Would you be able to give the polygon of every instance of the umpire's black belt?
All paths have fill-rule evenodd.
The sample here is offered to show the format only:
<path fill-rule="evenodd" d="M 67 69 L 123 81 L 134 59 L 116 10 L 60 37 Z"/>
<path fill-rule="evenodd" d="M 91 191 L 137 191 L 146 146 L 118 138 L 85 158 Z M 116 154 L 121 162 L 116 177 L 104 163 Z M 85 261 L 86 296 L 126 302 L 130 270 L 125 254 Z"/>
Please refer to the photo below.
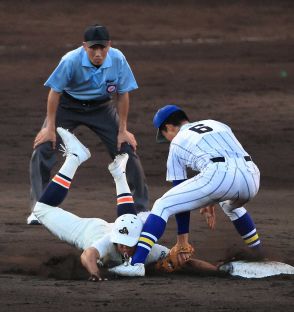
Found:
<path fill-rule="evenodd" d="M 211 158 L 210 160 L 215 163 L 218 162 L 225 162 L 225 157 L 214 157 L 216 158 Z M 244 156 L 245 161 L 252 161 L 252 158 L 249 156 Z"/>
<path fill-rule="evenodd" d="M 81 100 L 73 97 L 69 94 L 67 92 L 63 91 L 62 95 L 66 98 L 70 100 L 72 102 L 80 105 L 83 107 L 89 107 L 87 108 L 93 107 L 91 108 L 96 107 L 111 100 L 110 96 L 102 99 L 90 100 Z"/>

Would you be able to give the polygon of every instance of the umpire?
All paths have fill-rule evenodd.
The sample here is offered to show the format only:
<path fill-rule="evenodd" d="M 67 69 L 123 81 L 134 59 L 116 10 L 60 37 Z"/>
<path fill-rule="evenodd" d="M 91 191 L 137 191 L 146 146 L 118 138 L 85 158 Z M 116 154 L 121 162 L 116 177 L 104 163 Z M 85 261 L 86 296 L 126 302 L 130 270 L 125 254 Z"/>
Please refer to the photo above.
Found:
<path fill-rule="evenodd" d="M 47 115 L 42 128 L 34 140 L 34 149 L 30 164 L 31 198 L 31 205 L 32 209 L 50 180 L 51 176 L 50 172 L 57 160 L 55 152 L 60 140 L 56 135 L 56 127 L 62 127 L 71 131 L 81 125 L 85 125 L 97 134 L 106 146 L 112 159 L 119 153 L 129 153 L 129 159 L 127 169 L 127 178 L 133 194 L 137 212 L 147 210 L 148 200 L 148 191 L 142 166 L 136 151 L 137 142 L 133 134 L 127 130 L 127 122 L 129 107 L 129 92 L 138 88 L 137 84 L 130 67 L 124 55 L 118 49 L 112 48 L 108 31 L 105 26 L 93 25 L 87 28 L 84 33 L 84 41 L 82 46 L 64 55 L 58 65 L 44 85 L 50 88 L 47 104 Z M 40 224 L 32 213 L 27 220 L 27 224 Z M 117 99 L 117 110 L 111 99 L 116 93 Z"/>

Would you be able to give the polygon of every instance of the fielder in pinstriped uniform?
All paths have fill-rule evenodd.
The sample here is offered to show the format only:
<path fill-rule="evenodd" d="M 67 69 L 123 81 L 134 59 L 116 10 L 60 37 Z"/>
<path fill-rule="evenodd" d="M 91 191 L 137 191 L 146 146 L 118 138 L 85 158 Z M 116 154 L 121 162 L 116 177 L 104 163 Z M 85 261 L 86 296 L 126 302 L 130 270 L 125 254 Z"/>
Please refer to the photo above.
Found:
<path fill-rule="evenodd" d="M 214 227 L 215 221 L 214 205 L 218 203 L 232 222 L 247 246 L 259 253 L 261 243 L 252 219 L 244 207 L 258 192 L 260 181 L 260 174 L 259 170 L 228 126 L 220 122 L 212 120 L 204 120 L 190 123 L 188 117 L 182 109 L 175 105 L 166 105 L 155 114 L 153 122 L 157 130 L 157 142 L 170 141 L 170 146 L 167 164 L 167 180 L 173 182 L 174 186 L 154 203 L 152 210 L 143 227 L 136 251 L 129 266 L 119 266 L 113 269 L 116 274 L 128 276 L 145 276 L 144 262 L 149 252 L 156 241 L 161 237 L 164 232 L 168 218 L 172 215 L 176 215 L 178 227 L 177 245 L 181 246 L 188 245 L 189 222 L 190 210 L 202 208 L 210 227 Z M 186 167 L 200 173 L 187 180 Z M 184 254 L 184 257 L 189 258 L 190 254 Z"/>

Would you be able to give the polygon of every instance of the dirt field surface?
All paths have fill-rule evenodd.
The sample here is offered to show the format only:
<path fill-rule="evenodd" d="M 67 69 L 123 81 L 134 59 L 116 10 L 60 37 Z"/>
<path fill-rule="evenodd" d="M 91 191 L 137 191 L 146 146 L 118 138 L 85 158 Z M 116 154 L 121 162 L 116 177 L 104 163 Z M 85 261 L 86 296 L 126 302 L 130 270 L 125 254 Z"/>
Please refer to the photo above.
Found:
<path fill-rule="evenodd" d="M 48 1 L 2 1 L 0 3 L 0 33 L 1 101 L 0 130 L 1 134 L 0 243 L 0 311 L 245 311 L 293 311 L 294 297 L 293 276 L 280 276 L 257 280 L 189 274 L 153 275 L 136 279 L 121 278 L 101 283 L 88 283 L 86 272 L 81 268 L 78 251 L 55 238 L 41 226 L 28 226 L 25 221 L 29 213 L 29 182 L 28 169 L 33 140 L 45 117 L 47 89 L 42 85 L 65 53 L 81 44 L 84 28 L 95 22 L 107 25 L 112 35 L 113 45 L 124 52 L 134 72 L 140 88 L 131 94 L 131 109 L 129 119 L 129 130 L 135 133 L 139 146 L 138 150 L 145 170 L 150 191 L 150 204 L 170 187 L 165 181 L 165 162 L 168 146 L 155 144 L 152 118 L 155 111 L 164 104 L 176 103 L 184 108 L 193 120 L 212 118 L 229 124 L 261 170 L 261 188 L 255 199 L 247 207 L 254 218 L 265 248 L 270 258 L 294 265 L 293 209 L 294 193 L 294 164 L 293 157 L 294 135 L 294 38 L 293 1 L 240 1 L 236 0 L 202 1 L 82 1 L 78 0 Z M 115 217 L 115 187 L 106 168 L 110 160 L 101 142 L 87 128 L 80 128 L 76 133 L 92 151 L 93 157 L 81 167 L 77 174 L 70 193 L 62 207 L 83 217 L 100 217 L 112 222 Z M 213 262 L 222 259 L 233 249 L 243 248 L 243 243 L 222 212 L 217 210 L 217 230 L 210 232 L 197 210 L 191 214 L 191 241 L 197 248 L 197 257 Z M 176 236 L 176 227 L 173 217 L 169 222 L 161 243 L 172 247 Z"/>

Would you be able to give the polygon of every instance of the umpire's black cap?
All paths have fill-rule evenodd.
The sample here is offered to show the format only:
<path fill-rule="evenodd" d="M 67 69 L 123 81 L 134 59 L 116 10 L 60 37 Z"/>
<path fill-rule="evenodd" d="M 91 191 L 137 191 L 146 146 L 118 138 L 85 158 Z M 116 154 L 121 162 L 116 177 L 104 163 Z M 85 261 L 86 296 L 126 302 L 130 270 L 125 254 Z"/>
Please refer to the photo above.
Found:
<path fill-rule="evenodd" d="M 95 45 L 101 45 L 106 46 L 109 44 L 110 38 L 109 32 L 105 26 L 94 25 L 87 27 L 87 28 L 84 33 L 84 40 L 89 48 Z"/>

